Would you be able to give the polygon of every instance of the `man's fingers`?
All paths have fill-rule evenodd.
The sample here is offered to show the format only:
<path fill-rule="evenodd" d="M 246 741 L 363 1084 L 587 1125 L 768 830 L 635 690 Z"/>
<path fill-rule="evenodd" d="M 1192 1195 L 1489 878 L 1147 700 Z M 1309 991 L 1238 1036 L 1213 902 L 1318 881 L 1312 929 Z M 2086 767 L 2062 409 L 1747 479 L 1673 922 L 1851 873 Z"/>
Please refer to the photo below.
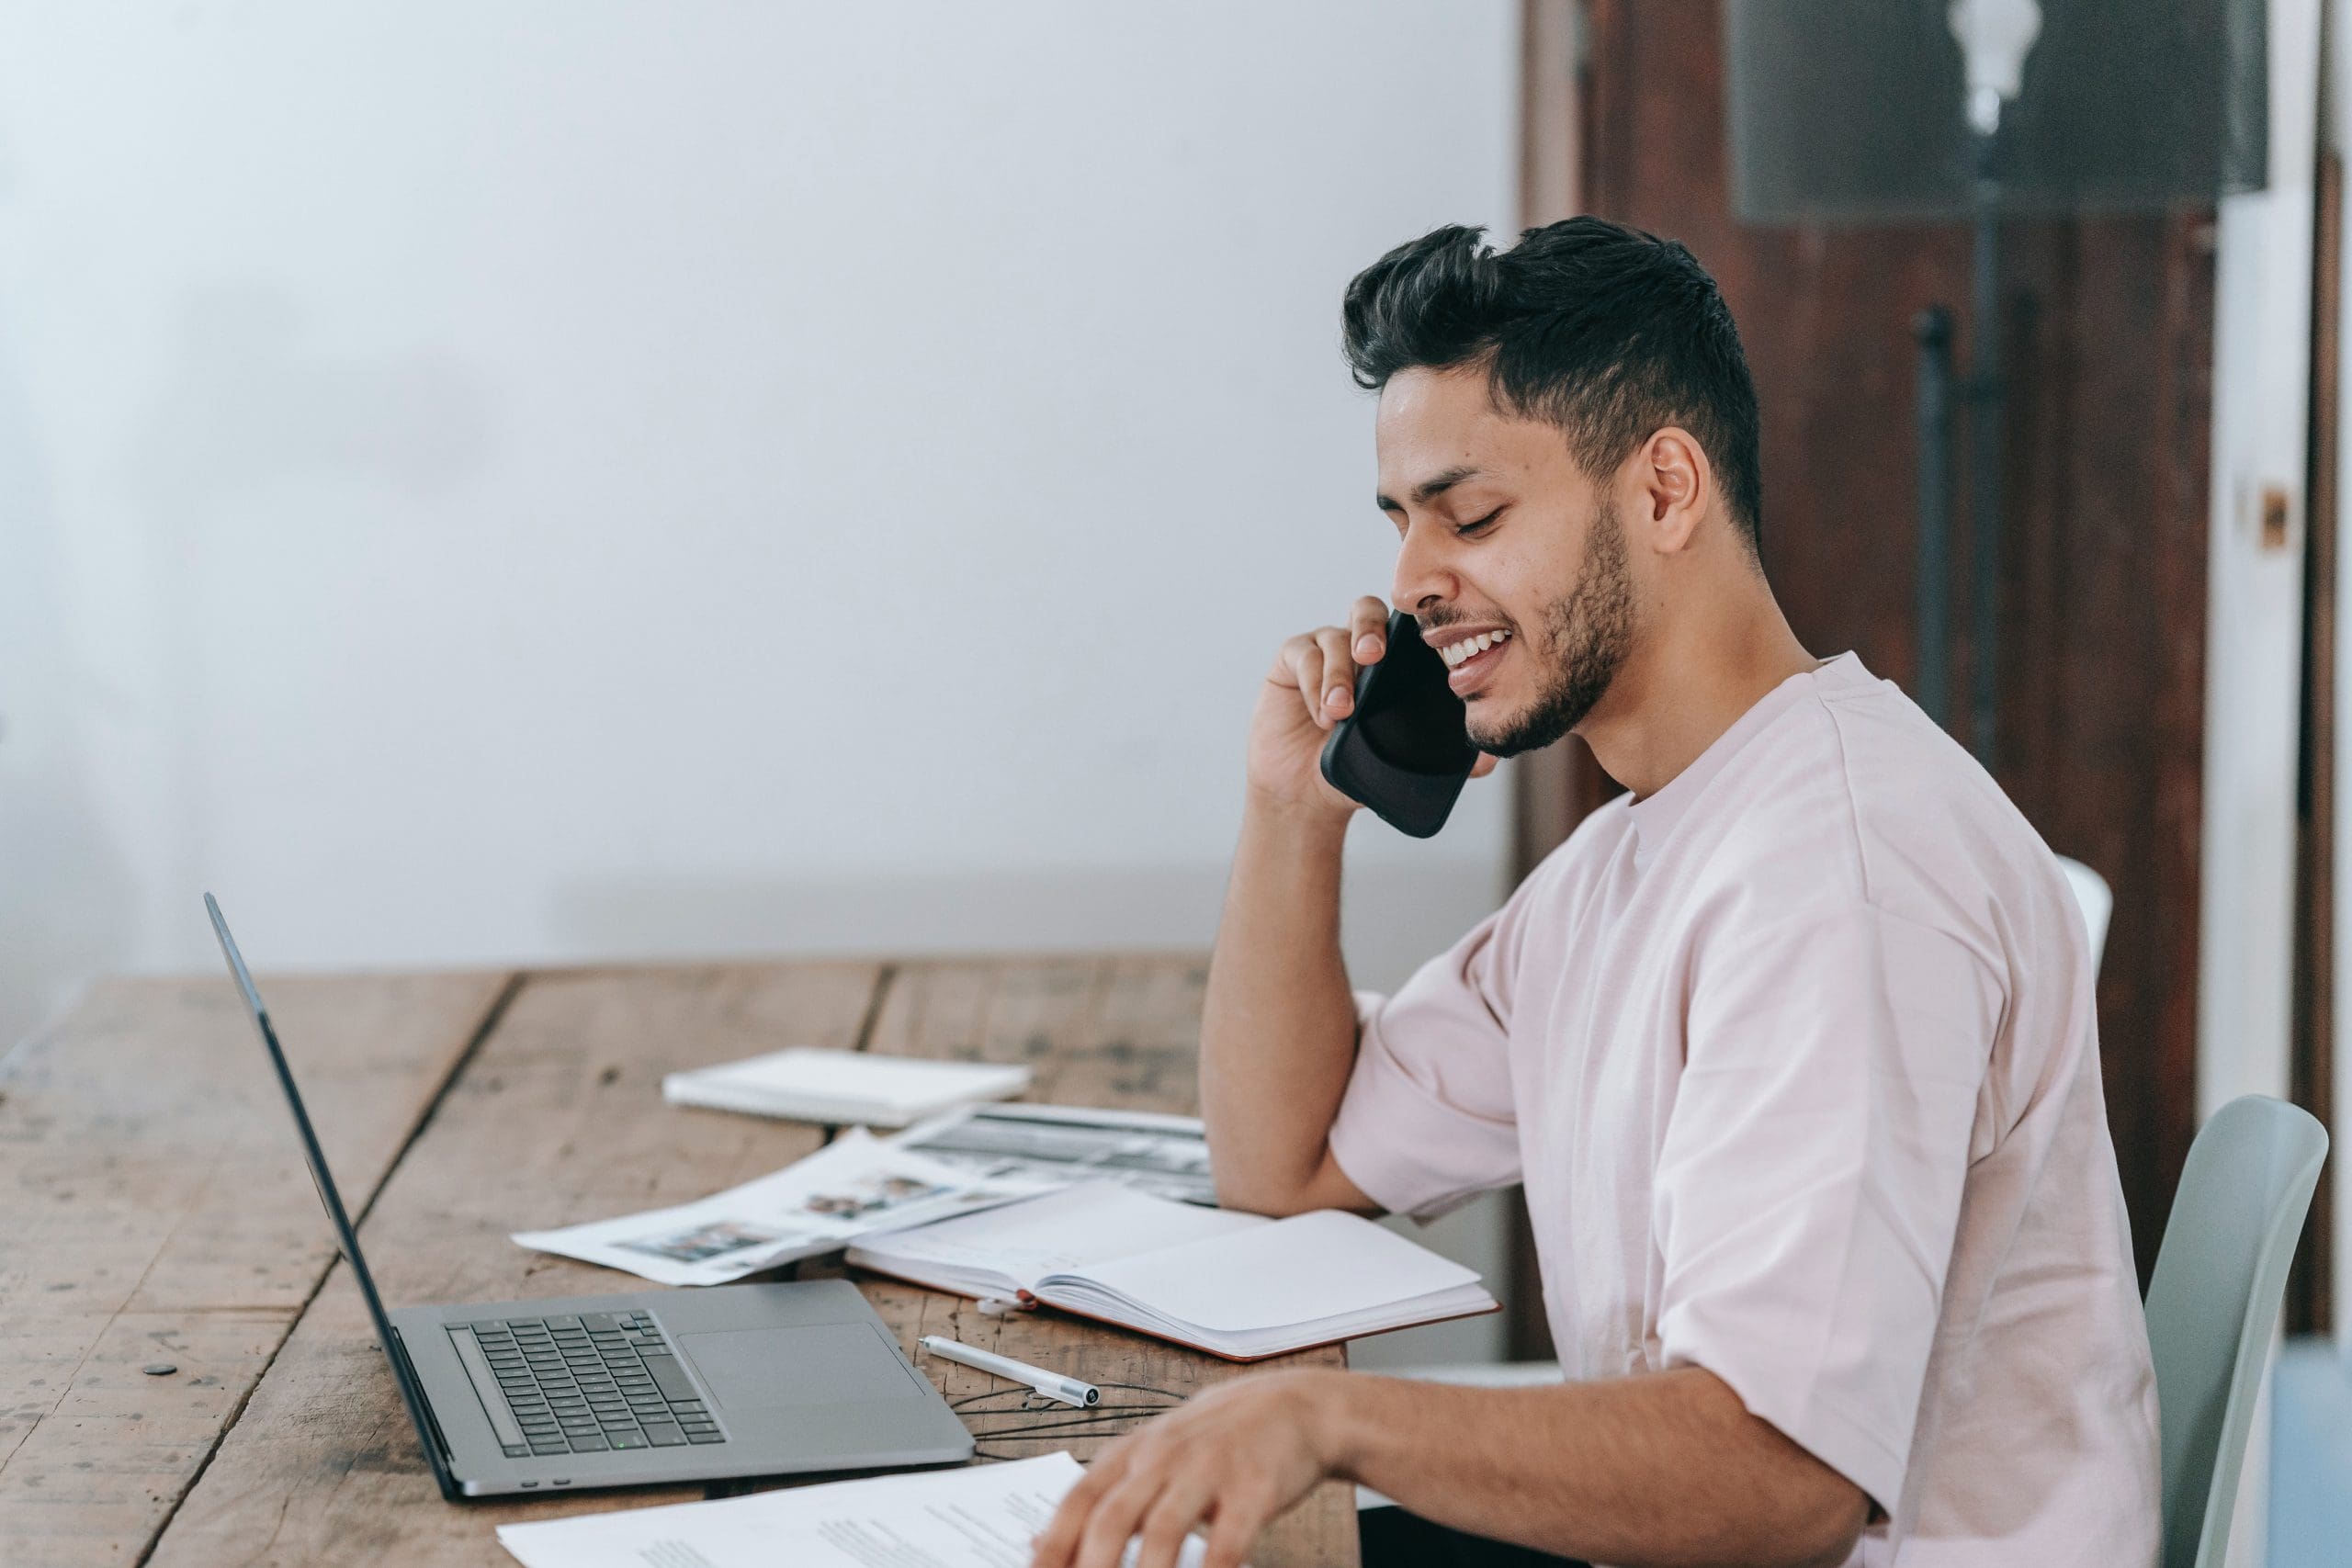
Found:
<path fill-rule="evenodd" d="M 1125 1548 L 1136 1533 L 1147 1510 L 1158 1500 L 1165 1477 L 1158 1466 L 1138 1466 L 1100 1498 L 1084 1528 L 1072 1568 L 1118 1568 Z"/>
<path fill-rule="evenodd" d="M 1082 1494 L 1083 1481 L 1065 1495 L 1046 1529 L 1032 1540 L 1032 1568 L 1067 1568 L 1091 1508 L 1091 1496 Z"/>
<path fill-rule="evenodd" d="M 1269 1495 L 1254 1488 L 1233 1489 L 1219 1497 L 1206 1539 L 1206 1550 L 1200 1568 L 1244 1568 L 1247 1556 L 1261 1532 L 1271 1520 L 1273 1510 Z"/>
<path fill-rule="evenodd" d="M 1175 1568 L 1185 1540 L 1208 1506 L 1213 1489 L 1204 1478 L 1180 1477 L 1172 1481 L 1143 1517 L 1136 1568 Z"/>
<path fill-rule="evenodd" d="M 1275 670 L 1269 679 L 1281 685 L 1286 679 L 1296 685 L 1309 717 L 1320 728 L 1328 729 L 1352 711 L 1359 666 L 1376 662 L 1385 654 L 1386 605 L 1376 597 L 1366 596 L 1358 600 L 1346 626 L 1327 626 L 1286 639 L 1279 651 Z"/>
<path fill-rule="evenodd" d="M 1389 613 L 1387 605 L 1376 596 L 1367 595 L 1357 600 L 1350 617 L 1351 642 L 1353 655 L 1358 663 L 1375 663 L 1385 651 L 1386 625 Z"/>
<path fill-rule="evenodd" d="M 1311 636 L 1302 636 L 1292 639 L 1288 655 L 1291 675 L 1310 721 L 1328 728 L 1322 700 L 1324 656 L 1321 649 Z"/>
<path fill-rule="evenodd" d="M 1096 1460 L 1065 1496 L 1049 1525 L 1033 1542 L 1033 1568 L 1067 1568 L 1073 1558 L 1098 1498 L 1123 1476 L 1127 1465 L 1128 1445 L 1116 1443 Z"/>
<path fill-rule="evenodd" d="M 1351 711 L 1356 667 L 1348 645 L 1347 633 L 1337 627 L 1325 627 L 1314 635 L 1322 655 L 1321 682 L 1321 705 L 1326 728 Z"/>

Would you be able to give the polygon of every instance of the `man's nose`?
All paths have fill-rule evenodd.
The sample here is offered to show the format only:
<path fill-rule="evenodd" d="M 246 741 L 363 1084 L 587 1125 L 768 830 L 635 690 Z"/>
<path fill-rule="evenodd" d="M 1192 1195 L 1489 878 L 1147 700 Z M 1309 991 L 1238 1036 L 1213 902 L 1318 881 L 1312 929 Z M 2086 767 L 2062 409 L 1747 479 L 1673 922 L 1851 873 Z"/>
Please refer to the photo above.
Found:
<path fill-rule="evenodd" d="M 1458 583 L 1443 558 L 1441 526 L 1430 524 L 1409 523 L 1400 544 L 1390 600 L 1393 607 L 1419 614 L 1434 604 L 1445 602 L 1458 595 Z"/>

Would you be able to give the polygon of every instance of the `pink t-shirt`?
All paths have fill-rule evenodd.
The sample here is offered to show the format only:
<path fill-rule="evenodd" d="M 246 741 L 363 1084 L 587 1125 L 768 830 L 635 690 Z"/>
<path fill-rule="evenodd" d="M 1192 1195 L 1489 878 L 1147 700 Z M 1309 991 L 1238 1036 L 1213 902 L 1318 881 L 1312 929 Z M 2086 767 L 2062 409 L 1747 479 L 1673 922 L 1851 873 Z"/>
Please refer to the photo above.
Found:
<path fill-rule="evenodd" d="M 1695 1363 L 1724 1380 L 1750 1409 L 1860 1487 L 1881 1508 L 1850 1562 L 1869 1565 L 2153 1565 L 2159 1534 L 2156 1396 L 2098 1070 L 2092 964 L 2080 912 L 2054 857 L 1988 776 L 1906 697 L 1847 654 L 1774 688 L 1678 777 L 1644 800 L 1616 799 L 1594 814 L 1492 915 L 1387 998 L 1361 993 L 1359 1057 L 1330 1138 L 1339 1164 L 1364 1192 L 1393 1211 L 1430 1214 L 1480 1190 L 1524 1181 L 1553 1334 L 1567 1377 L 1591 1380 Z"/>

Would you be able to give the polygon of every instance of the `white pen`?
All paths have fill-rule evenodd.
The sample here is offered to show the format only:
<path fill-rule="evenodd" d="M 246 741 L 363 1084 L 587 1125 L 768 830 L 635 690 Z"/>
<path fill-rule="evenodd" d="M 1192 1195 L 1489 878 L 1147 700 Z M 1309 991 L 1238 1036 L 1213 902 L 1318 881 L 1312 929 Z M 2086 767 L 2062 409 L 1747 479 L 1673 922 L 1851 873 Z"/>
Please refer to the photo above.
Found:
<path fill-rule="evenodd" d="M 1017 1360 L 980 1349 L 938 1336 L 925 1336 L 918 1341 L 922 1348 L 935 1355 L 986 1371 L 1001 1378 L 1030 1385 L 1040 1394 L 1080 1408 L 1095 1405 L 1101 1398 L 1096 1386 Z"/>

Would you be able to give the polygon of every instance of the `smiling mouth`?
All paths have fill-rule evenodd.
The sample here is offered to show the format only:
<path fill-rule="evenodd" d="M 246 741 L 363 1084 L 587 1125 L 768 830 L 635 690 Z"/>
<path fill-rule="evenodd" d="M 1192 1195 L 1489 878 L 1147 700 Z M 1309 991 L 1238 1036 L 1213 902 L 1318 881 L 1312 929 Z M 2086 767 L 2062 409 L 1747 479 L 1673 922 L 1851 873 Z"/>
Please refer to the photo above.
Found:
<path fill-rule="evenodd" d="M 1511 634 L 1507 631 L 1478 636 L 1439 649 L 1440 656 L 1448 667 L 1447 684 L 1455 695 L 1468 702 L 1486 682 L 1488 672 L 1507 655 L 1512 641 Z"/>
<path fill-rule="evenodd" d="M 1509 640 L 1511 635 L 1508 629 L 1476 636 L 1439 649 L 1439 655 L 1449 670 L 1457 668 Z"/>

